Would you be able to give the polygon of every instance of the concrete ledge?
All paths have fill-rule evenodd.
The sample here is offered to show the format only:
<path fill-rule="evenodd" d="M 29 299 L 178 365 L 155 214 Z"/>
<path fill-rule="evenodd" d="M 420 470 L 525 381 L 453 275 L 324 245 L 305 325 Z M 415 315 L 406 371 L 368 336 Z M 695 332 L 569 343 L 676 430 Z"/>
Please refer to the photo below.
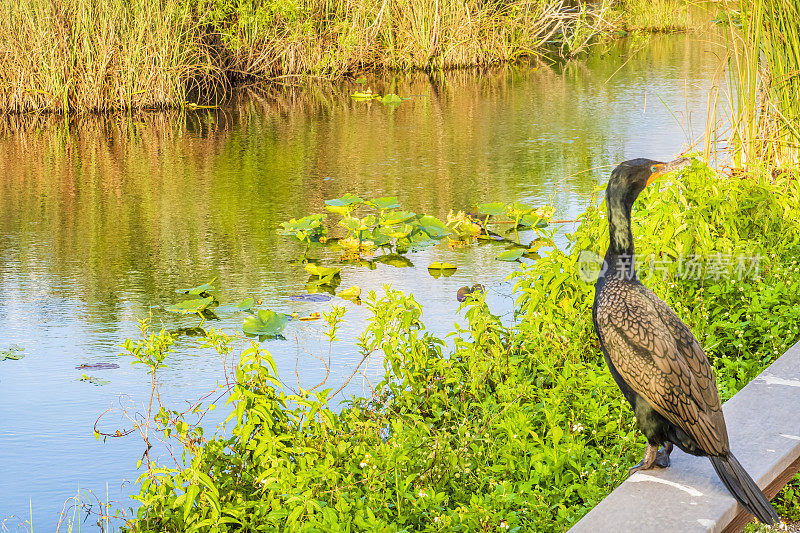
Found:
<path fill-rule="evenodd" d="M 574 533 L 623 532 L 633 531 L 650 532 L 718 532 L 741 531 L 752 518 L 728 492 L 714 471 L 708 459 L 685 454 L 676 448 L 672 454 L 670 468 L 638 472 L 624 482 L 569 530 Z M 723 406 L 732 452 L 770 499 L 800 470 L 800 343 L 797 343 Z"/>

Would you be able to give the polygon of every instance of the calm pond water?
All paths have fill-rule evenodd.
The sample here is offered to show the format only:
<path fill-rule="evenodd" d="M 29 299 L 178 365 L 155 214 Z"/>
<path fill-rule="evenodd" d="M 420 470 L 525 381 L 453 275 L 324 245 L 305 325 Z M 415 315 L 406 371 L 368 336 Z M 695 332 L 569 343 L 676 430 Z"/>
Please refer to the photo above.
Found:
<path fill-rule="evenodd" d="M 103 410 L 122 405 L 141 413 L 150 389 L 145 369 L 118 355 L 124 338 L 137 336 L 137 320 L 151 314 L 154 325 L 170 328 L 196 325 L 197 318 L 173 316 L 157 307 L 182 300 L 172 290 L 201 284 L 216 275 L 220 299 L 234 302 L 251 295 L 264 301 L 263 307 L 304 315 L 337 304 L 348 308 L 339 342 L 332 348 L 330 386 L 341 385 L 360 359 L 353 340 L 362 329 L 367 310 L 339 299 L 323 304 L 291 302 L 288 296 L 306 292 L 303 266 L 290 262 L 302 252 L 300 246 L 275 233 L 279 222 L 323 210 L 324 200 L 350 192 L 368 197 L 397 196 L 405 209 L 445 217 L 449 210 L 466 210 L 478 202 L 509 201 L 554 205 L 557 218 L 573 218 L 617 162 L 638 156 L 669 160 L 699 138 L 704 128 L 707 95 L 719 65 L 718 48 L 700 37 L 664 36 L 602 45 L 586 60 L 559 66 L 522 66 L 430 76 L 421 74 L 369 79 L 372 90 L 413 97 L 396 108 L 353 101 L 347 96 L 360 85 L 318 86 L 266 96 L 250 95 L 223 109 L 130 118 L 83 118 L 67 126 L 44 119 L 1 124 L 0 144 L 0 351 L 18 344 L 25 358 L 0 362 L 0 530 L 24 530 L 32 515 L 35 529 L 54 530 L 62 509 L 80 491 L 91 490 L 97 499 L 128 507 L 144 446 L 137 436 L 96 442 L 92 427 Z M 391 283 L 394 288 L 412 292 L 425 307 L 424 321 L 435 333 L 446 334 L 458 320 L 457 288 L 483 282 L 492 308 L 510 320 L 512 286 L 504 280 L 516 265 L 493 260 L 501 248 L 491 245 L 455 250 L 442 246 L 409 256 L 415 268 L 343 266 L 341 289 L 357 283 L 366 291 Z M 197 340 L 181 336 L 162 374 L 164 404 L 180 407 L 214 389 L 225 369 L 216 354 L 196 350 Z M 326 372 L 318 355 L 328 354 L 321 322 L 291 322 L 283 340 L 266 342 L 288 387 L 314 386 Z M 436 259 L 460 266 L 453 277 L 433 279 L 425 267 Z M 206 324 L 234 333 L 241 330 L 241 315 Z M 79 370 L 82 363 L 117 363 L 117 370 Z M 372 360 L 365 374 L 375 381 L 381 374 L 381 360 Z M 118 413 L 100 422 L 105 431 L 122 427 Z M 110 382 L 102 387 L 78 380 L 84 372 Z M 365 385 L 361 377 L 344 392 L 359 395 Z M 95 528 L 93 515 L 83 527 Z"/>

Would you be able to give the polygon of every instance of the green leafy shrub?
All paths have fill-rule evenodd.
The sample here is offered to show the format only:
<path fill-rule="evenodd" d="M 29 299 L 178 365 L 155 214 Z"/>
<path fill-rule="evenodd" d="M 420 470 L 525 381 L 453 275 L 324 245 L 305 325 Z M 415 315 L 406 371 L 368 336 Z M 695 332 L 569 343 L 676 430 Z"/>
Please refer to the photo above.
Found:
<path fill-rule="evenodd" d="M 357 345 L 362 357 L 382 356 L 386 373 L 369 398 L 355 398 L 334 410 L 327 404 L 330 390 L 285 394 L 270 355 L 254 343 L 242 353 L 228 402 L 231 412 L 225 431 L 205 440 L 176 414 L 158 419 L 164 429 L 172 423 L 184 445 L 184 465 L 175 468 L 151 467 L 141 476 L 140 505 L 130 528 L 137 531 L 487 531 L 562 531 L 574 523 L 623 480 L 644 445 L 629 409 L 604 365 L 591 323 L 592 282 L 582 281 L 581 252 L 603 252 L 608 240 L 604 210 L 592 203 L 565 249 L 556 249 L 516 272 L 517 311 L 514 325 L 504 325 L 479 297 L 466 300 L 466 326 L 457 327 L 448 343 L 424 329 L 422 307 L 411 297 L 387 287 L 382 297 L 370 292 L 365 301 L 372 315 Z M 695 163 L 679 180 L 646 190 L 634 213 L 636 244 L 642 258 L 656 253 L 665 267 L 646 281 L 692 328 L 714 364 L 723 397 L 731 396 L 797 339 L 800 298 L 797 256 L 800 237 L 795 221 L 799 215 L 797 182 L 766 183 L 726 179 Z M 759 277 L 752 270 L 741 280 L 731 274 L 690 279 L 680 259 L 696 254 L 706 258 L 721 254 L 759 256 Z M 211 332 L 208 343 L 223 355 L 231 352 L 230 338 Z"/>

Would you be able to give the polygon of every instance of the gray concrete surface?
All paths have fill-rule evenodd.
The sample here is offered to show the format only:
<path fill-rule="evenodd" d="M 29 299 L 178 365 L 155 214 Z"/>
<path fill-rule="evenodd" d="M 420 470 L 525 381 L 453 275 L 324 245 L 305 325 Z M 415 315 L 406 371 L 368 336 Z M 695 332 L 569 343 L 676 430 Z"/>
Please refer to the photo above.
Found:
<path fill-rule="evenodd" d="M 624 482 L 571 529 L 572 533 L 624 532 L 633 531 L 650 532 L 723 532 L 742 510 L 720 481 L 707 458 L 693 457 L 676 449 L 671 456 L 672 462 L 669 468 L 636 473 Z M 800 342 L 791 348 L 761 374 L 727 402 L 723 406 L 732 452 L 762 489 L 772 483 L 771 492 L 777 492 L 778 477 L 786 472 L 800 456 Z"/>

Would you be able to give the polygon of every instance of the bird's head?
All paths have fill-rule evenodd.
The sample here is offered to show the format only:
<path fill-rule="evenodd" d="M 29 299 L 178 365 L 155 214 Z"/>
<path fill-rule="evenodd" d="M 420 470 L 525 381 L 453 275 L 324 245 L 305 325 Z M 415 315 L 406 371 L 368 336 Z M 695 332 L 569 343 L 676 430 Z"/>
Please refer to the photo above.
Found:
<path fill-rule="evenodd" d="M 611 174 L 606 193 L 607 197 L 622 200 L 629 208 L 644 188 L 662 175 L 682 167 L 691 160 L 685 158 L 681 158 L 668 162 L 662 162 L 640 158 L 626 161 L 618 165 Z"/>

